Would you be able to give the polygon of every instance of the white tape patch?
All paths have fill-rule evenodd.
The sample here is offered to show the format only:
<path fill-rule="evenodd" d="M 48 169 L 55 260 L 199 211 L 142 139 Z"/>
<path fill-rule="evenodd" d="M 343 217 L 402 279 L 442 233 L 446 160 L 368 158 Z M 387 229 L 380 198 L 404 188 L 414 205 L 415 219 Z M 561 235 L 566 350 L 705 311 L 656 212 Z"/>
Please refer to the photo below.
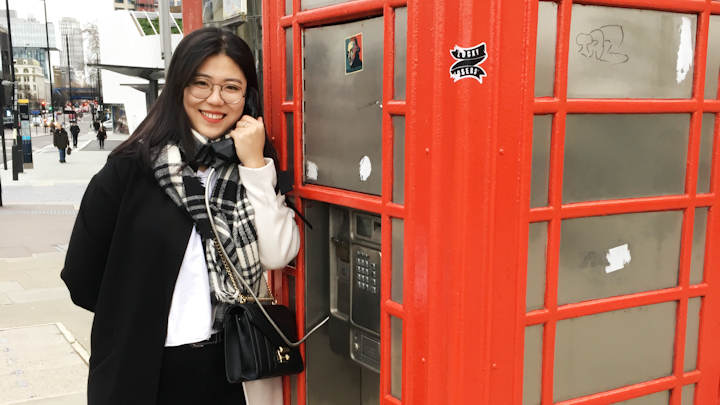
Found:
<path fill-rule="evenodd" d="M 624 268 L 631 260 L 631 256 L 628 244 L 625 244 L 609 249 L 606 258 L 609 264 L 605 269 L 606 274 L 608 274 Z"/>
<path fill-rule="evenodd" d="M 359 164 L 359 168 L 360 180 L 364 182 L 368 179 L 371 174 L 372 170 L 372 165 L 369 156 L 365 156 L 360 160 Z"/>
<path fill-rule="evenodd" d="M 306 177 L 308 180 L 317 181 L 318 177 L 318 166 L 313 162 L 308 160 L 306 163 Z"/>

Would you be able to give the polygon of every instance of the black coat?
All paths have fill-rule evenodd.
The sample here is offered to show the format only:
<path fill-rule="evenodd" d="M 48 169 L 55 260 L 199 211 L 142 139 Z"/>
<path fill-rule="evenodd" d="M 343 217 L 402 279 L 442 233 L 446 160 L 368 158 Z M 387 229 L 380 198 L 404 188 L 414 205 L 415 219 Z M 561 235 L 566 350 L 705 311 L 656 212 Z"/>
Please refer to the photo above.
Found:
<path fill-rule="evenodd" d="M 67 148 L 69 145 L 69 141 L 68 136 L 66 131 L 63 127 L 62 129 L 58 129 L 54 130 L 53 135 L 53 143 L 56 148 L 63 149 Z"/>
<path fill-rule="evenodd" d="M 77 137 L 80 132 L 80 129 L 78 125 L 74 124 L 70 127 L 70 131 L 71 133 L 74 137 Z"/>
<path fill-rule="evenodd" d="M 193 223 L 189 214 L 177 207 L 159 186 L 150 170 L 141 168 L 135 160 L 128 158 L 110 158 L 104 167 L 91 180 L 84 195 L 72 233 L 63 270 L 61 276 L 68 288 L 74 303 L 95 313 L 91 336 L 91 353 L 88 383 L 88 405 L 154 405 L 167 329 L 167 324 L 173 291 L 192 229 Z"/>

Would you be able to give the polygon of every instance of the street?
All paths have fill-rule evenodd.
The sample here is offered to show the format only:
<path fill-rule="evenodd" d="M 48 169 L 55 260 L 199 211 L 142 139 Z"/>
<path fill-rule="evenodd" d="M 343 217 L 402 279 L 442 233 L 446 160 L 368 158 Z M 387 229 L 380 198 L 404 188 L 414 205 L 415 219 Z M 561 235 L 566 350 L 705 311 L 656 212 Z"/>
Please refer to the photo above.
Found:
<path fill-rule="evenodd" d="M 80 122 L 81 130 L 78 146 L 63 165 L 59 163 L 56 149 L 52 145 L 52 137 L 39 132 L 37 136 L 33 133 L 33 168 L 20 173 L 18 181 L 12 181 L 12 161 L 8 159 L 8 170 L 0 169 L 3 204 L 0 210 L 0 324 L 0 404 L 55 405 L 82 405 L 86 403 L 85 396 L 90 329 L 92 321 L 92 314 L 72 304 L 67 291 L 59 276 L 68 242 L 82 196 L 89 180 L 103 165 L 110 150 L 127 137 L 110 133 L 104 150 L 98 150 L 94 131 L 89 130 L 89 117 Z"/>

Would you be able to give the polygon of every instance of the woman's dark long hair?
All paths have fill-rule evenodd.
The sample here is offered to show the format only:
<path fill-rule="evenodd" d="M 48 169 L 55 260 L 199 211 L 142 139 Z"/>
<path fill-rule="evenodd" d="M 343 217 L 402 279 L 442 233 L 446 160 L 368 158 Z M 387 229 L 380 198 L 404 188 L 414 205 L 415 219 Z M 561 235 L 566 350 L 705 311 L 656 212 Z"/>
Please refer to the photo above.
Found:
<path fill-rule="evenodd" d="M 252 52 L 246 42 L 231 32 L 216 27 L 206 27 L 197 30 L 184 37 L 175 50 L 167 74 L 163 90 L 144 119 L 130 137 L 115 149 L 110 156 L 137 156 L 146 167 L 151 167 L 152 162 L 163 147 L 170 143 L 179 144 L 189 158 L 195 155 L 196 147 L 191 131 L 191 125 L 184 108 L 183 102 L 184 90 L 188 85 L 199 67 L 208 57 L 224 53 L 237 64 L 244 74 L 247 80 L 246 94 L 251 91 L 259 95 L 259 86 Z M 264 156 L 272 158 L 278 168 L 277 154 L 266 133 Z M 258 117 L 262 115 L 262 104 L 256 96 Z M 248 113 L 248 103 L 246 99 L 243 115 Z"/>

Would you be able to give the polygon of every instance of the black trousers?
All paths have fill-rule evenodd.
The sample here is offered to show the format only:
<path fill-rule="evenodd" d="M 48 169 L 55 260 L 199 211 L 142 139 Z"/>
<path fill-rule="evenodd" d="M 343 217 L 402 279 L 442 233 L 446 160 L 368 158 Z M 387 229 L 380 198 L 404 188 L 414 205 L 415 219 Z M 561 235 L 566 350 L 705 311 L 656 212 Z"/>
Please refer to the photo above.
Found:
<path fill-rule="evenodd" d="M 245 405 L 244 393 L 242 384 L 231 384 L 227 382 L 225 375 L 224 353 L 223 342 L 196 348 L 186 345 L 175 347 L 166 347 L 163 356 L 157 405 Z"/>

